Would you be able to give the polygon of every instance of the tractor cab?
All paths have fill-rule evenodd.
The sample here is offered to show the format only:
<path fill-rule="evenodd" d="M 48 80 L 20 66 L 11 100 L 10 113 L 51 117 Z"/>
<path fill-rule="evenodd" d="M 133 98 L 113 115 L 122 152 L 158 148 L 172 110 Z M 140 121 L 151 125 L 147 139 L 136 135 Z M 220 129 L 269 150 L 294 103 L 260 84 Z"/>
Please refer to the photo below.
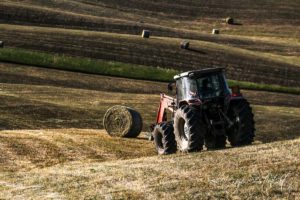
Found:
<path fill-rule="evenodd" d="M 192 101 L 196 99 L 200 99 L 201 101 L 205 101 L 211 99 L 227 96 L 230 92 L 225 76 L 224 72 L 224 68 L 216 68 L 212 69 L 207 69 L 196 71 L 191 71 L 180 74 L 175 76 L 176 84 L 177 102 L 179 103 L 183 101 L 187 102 Z"/>

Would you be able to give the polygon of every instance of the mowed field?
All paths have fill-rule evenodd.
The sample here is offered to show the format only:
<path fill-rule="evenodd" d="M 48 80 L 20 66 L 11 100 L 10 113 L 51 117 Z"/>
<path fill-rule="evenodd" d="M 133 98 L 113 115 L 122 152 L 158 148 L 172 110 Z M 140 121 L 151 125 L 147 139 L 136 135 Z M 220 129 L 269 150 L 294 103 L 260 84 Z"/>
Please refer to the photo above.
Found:
<path fill-rule="evenodd" d="M 146 133 L 149 124 L 154 122 L 159 100 L 159 92 L 166 92 L 166 83 L 152 82 L 85 74 L 4 63 L 0 63 L 0 96 L 1 100 L 0 131 L 0 197 L 6 199 L 15 198 L 54 199 L 77 198 L 100 199 L 106 198 L 121 199 L 147 199 L 224 198 L 247 197 L 251 194 L 258 198 L 289 198 L 294 199 L 300 194 L 299 177 L 299 148 L 300 96 L 259 91 L 242 91 L 252 104 L 255 116 L 257 135 L 253 146 L 232 149 L 229 144 L 225 150 L 215 151 L 205 151 L 189 155 L 181 154 L 161 157 L 157 156 L 153 143 L 147 140 Z M 138 110 L 144 119 L 144 131 L 137 139 L 113 138 L 107 135 L 102 126 L 102 118 L 107 108 L 116 104 L 130 106 Z"/>
<path fill-rule="evenodd" d="M 290 0 L 283 3 L 277 0 L 256 2 L 246 1 L 241 5 L 238 1 L 232 0 L 226 2 L 218 0 L 213 1 L 197 2 L 178 1 L 174 2 L 166 1 L 159 1 L 149 2 L 133 0 L 124 2 L 114 1 L 74 1 L 70 0 L 58 1 L 33 1 L 29 0 L 17 1 L 6 0 L 0 3 L 0 37 L 5 43 L 6 47 L 11 47 L 65 54 L 96 59 L 111 60 L 154 67 L 172 68 L 182 71 L 211 67 L 225 67 L 228 72 L 228 77 L 235 80 L 299 87 L 300 83 L 299 77 L 300 72 L 299 13 L 299 2 Z M 149 29 L 153 36 L 148 41 L 139 37 L 143 29 Z M 192 47 L 188 50 L 181 50 L 179 45 L 182 40 L 189 40 Z M 232 25 L 225 24 L 223 19 L 229 16 L 236 18 L 236 23 Z M 210 35 L 212 28 L 220 28 L 221 35 Z M 268 12 L 271 8 L 272 12 Z"/>
<path fill-rule="evenodd" d="M 0 60 L 0 199 L 237 199 L 300 199 L 300 95 L 250 90 L 242 90 L 243 95 L 250 101 L 255 116 L 256 136 L 253 145 L 233 149 L 228 143 L 225 149 L 187 154 L 179 153 L 166 156 L 158 156 L 153 143 L 147 139 L 148 127 L 155 121 L 161 93 L 167 92 L 167 83 L 122 78 L 72 72 L 72 66 L 66 66 L 70 71 L 42 68 L 48 65 L 30 66 L 31 60 L 10 56 L 10 63 Z M 1 0 L 0 5 L 0 41 L 4 41 L 3 55 L 23 50 L 35 51 L 101 61 L 102 65 L 106 63 L 140 67 L 164 68 L 182 71 L 212 67 L 225 67 L 229 78 L 233 80 L 300 88 L 300 2 L 296 0 L 276 0 L 246 1 L 229 0 L 187 1 L 155 0 L 151 1 L 137 0 L 46 0 Z M 104 131 L 102 123 L 104 114 L 108 108 L 115 105 L 125 105 L 135 109 L 141 113 L 143 120 L 143 131 L 136 139 L 112 138 Z M 151 36 L 148 40 L 140 37 L 143 28 L 151 31 Z M 180 43 L 184 40 L 190 42 L 190 48 L 186 50 L 180 49 Z M 224 18 L 231 16 L 236 21 L 231 25 L 225 23 Z M 220 35 L 211 35 L 212 28 L 220 29 Z M 55 64 L 55 56 L 51 68 Z"/>

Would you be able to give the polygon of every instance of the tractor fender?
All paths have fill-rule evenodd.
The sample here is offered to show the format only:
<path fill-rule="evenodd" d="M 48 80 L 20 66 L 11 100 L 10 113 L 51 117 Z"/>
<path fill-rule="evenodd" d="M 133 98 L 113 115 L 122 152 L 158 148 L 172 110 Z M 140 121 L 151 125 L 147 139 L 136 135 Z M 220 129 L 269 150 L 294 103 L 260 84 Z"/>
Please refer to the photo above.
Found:
<path fill-rule="evenodd" d="M 225 99 L 225 104 L 224 111 L 226 112 L 223 112 L 227 114 L 233 104 L 237 104 L 239 102 L 243 100 L 247 100 L 242 96 L 243 95 L 237 96 L 228 95 Z"/>
<path fill-rule="evenodd" d="M 183 100 L 180 101 L 178 106 L 179 108 L 185 105 L 194 106 L 199 106 L 203 103 L 202 102 L 199 98 L 195 98 L 191 99 L 187 99 Z"/>
<path fill-rule="evenodd" d="M 179 102 L 178 108 L 179 108 L 185 105 L 189 105 L 187 101 L 185 100 L 183 100 Z"/>

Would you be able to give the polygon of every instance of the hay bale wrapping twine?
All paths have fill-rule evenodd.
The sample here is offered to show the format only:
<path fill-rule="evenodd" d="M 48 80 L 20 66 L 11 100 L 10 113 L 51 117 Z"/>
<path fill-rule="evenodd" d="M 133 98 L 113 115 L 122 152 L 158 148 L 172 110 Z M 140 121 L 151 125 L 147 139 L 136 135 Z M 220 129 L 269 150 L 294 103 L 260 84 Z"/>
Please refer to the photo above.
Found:
<path fill-rule="evenodd" d="M 124 106 L 117 105 L 108 109 L 104 116 L 103 123 L 103 125 L 109 135 L 116 137 L 131 137 L 129 138 L 137 137 L 140 133 L 142 129 L 143 124 L 141 116 L 139 113 L 131 108 Z"/>

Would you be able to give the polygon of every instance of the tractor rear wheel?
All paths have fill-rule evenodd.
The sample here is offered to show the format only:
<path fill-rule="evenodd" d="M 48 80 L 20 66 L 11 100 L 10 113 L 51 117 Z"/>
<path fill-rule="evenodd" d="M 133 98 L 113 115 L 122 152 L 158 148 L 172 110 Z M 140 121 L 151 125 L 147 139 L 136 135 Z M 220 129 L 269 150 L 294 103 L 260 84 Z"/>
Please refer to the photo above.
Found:
<path fill-rule="evenodd" d="M 175 153 L 177 149 L 176 141 L 175 140 L 173 124 L 172 122 L 164 122 L 160 124 L 155 126 L 153 133 L 154 143 L 157 150 L 158 154 L 163 155 Z"/>
<path fill-rule="evenodd" d="M 178 147 L 180 151 L 185 152 L 193 152 L 202 150 L 204 142 L 204 137 L 206 130 L 203 119 L 202 118 L 201 111 L 193 107 L 191 107 L 186 105 L 181 107 L 176 111 L 174 119 L 174 132 Z"/>
<path fill-rule="evenodd" d="M 229 110 L 228 115 L 231 121 L 234 123 L 232 127 L 231 126 L 229 130 L 227 130 L 228 139 L 231 145 L 234 146 L 239 146 L 248 145 L 252 143 L 255 137 L 254 116 L 252 112 L 252 109 L 249 104 L 247 100 L 239 100 L 241 101 L 234 102 L 231 106 Z"/>

